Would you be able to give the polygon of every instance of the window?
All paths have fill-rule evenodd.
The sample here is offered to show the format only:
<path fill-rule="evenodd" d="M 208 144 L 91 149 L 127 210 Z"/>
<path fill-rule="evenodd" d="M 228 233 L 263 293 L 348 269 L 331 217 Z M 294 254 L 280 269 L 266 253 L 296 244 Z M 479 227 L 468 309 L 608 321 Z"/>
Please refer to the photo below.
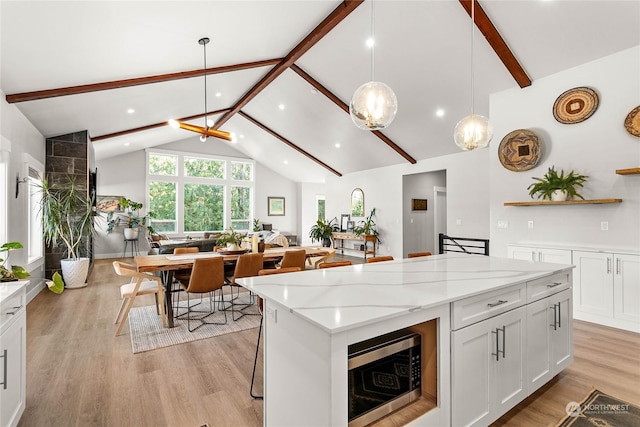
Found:
<path fill-rule="evenodd" d="M 325 214 L 325 196 L 318 196 L 316 197 L 317 203 L 317 219 L 322 220 L 326 219 Z"/>
<path fill-rule="evenodd" d="M 10 148 L 8 140 L 3 139 L 0 143 L 0 205 L 4 206 L 0 210 L 0 245 L 7 242 L 7 234 L 8 208 L 9 205 L 8 200 L 8 174 L 9 152 Z"/>
<path fill-rule="evenodd" d="M 40 264 L 43 262 L 44 248 L 41 210 L 42 192 L 41 188 L 42 184 L 42 178 L 44 174 L 44 166 L 39 162 L 29 155 L 23 153 L 24 165 L 24 175 L 27 179 L 28 194 L 27 195 L 28 231 L 28 241 L 26 247 L 27 251 L 28 263 L 31 264 L 35 263 Z"/>
<path fill-rule="evenodd" d="M 231 227 L 241 231 L 250 230 L 253 214 L 254 196 L 253 192 L 255 163 L 251 161 L 189 153 L 179 153 L 161 150 L 149 150 L 147 154 L 148 162 L 147 184 L 149 201 L 149 211 L 153 213 L 150 223 L 156 231 L 161 233 L 192 234 L 225 229 Z"/>

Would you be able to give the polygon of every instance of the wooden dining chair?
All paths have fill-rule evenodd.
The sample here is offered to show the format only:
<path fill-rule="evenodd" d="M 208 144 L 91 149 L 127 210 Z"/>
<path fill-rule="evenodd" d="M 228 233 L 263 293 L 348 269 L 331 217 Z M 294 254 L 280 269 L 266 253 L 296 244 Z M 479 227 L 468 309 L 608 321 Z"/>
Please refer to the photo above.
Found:
<path fill-rule="evenodd" d="M 263 302 L 262 298 L 258 297 L 257 305 L 261 316 L 255 354 L 251 383 L 250 388 L 250 396 L 255 399 L 263 399 L 263 396 L 254 394 L 253 390 L 259 349 L 261 334 L 263 323 Z M 293 267 L 284 267 L 277 269 L 263 269 L 258 272 L 259 276 L 287 273 L 300 271 L 302 270 L 298 265 Z"/>
<path fill-rule="evenodd" d="M 408 258 L 413 258 L 420 257 L 431 256 L 432 254 L 433 253 L 426 251 L 428 252 L 422 252 L 410 253 L 408 254 Z"/>
<path fill-rule="evenodd" d="M 306 269 L 305 268 L 306 254 L 306 249 L 298 249 L 294 250 L 287 250 L 284 254 L 281 264 L 280 268 L 298 267 L 302 270 Z"/>
<path fill-rule="evenodd" d="M 332 247 L 328 248 L 324 248 L 329 252 L 327 254 L 319 257 L 314 257 L 312 260 L 312 257 L 307 258 L 307 260 L 308 264 L 313 266 L 314 270 L 315 269 L 319 268 L 319 264 L 326 262 L 335 255 L 336 251 L 336 249 Z"/>
<path fill-rule="evenodd" d="M 322 268 L 320 269 L 327 268 L 332 268 L 337 267 L 348 266 L 352 265 L 352 261 L 336 261 L 332 262 L 323 262 L 317 265 L 317 268 Z"/>
<path fill-rule="evenodd" d="M 156 311 L 161 315 L 162 323 L 163 327 L 167 327 L 164 309 L 164 293 L 162 283 L 160 277 L 145 273 L 138 272 L 135 266 L 118 261 L 113 261 L 113 267 L 117 275 L 131 278 L 129 283 L 120 286 L 120 294 L 122 299 L 122 303 L 114 323 L 119 324 L 117 329 L 115 335 L 118 336 L 122 328 L 136 297 L 142 295 L 154 294 L 155 298 Z"/>
<path fill-rule="evenodd" d="M 391 256 L 379 256 L 377 257 L 372 257 L 367 259 L 367 263 L 371 263 L 387 261 L 392 261 L 394 258 Z"/>
<path fill-rule="evenodd" d="M 191 272 L 190 278 L 186 283 L 180 282 L 187 295 L 187 322 L 188 330 L 192 332 L 206 324 L 222 325 L 227 323 L 227 314 L 223 307 L 222 312 L 224 312 L 224 322 L 207 322 L 206 319 L 215 313 L 215 292 L 219 290 L 220 298 L 219 302 L 224 306 L 224 294 L 222 290 L 225 282 L 223 257 L 211 257 L 209 258 L 201 258 L 195 259 Z M 190 295 L 195 293 L 202 295 L 209 293 L 209 311 L 203 311 L 193 310 L 190 301 Z M 192 319 L 190 314 L 195 312 L 200 313 L 208 313 L 200 317 L 192 320 L 198 320 L 201 324 L 192 329 L 190 323 Z"/>
<path fill-rule="evenodd" d="M 240 285 L 235 281 L 240 278 L 258 276 L 259 271 L 263 269 L 263 263 L 264 253 L 251 253 L 240 255 L 237 260 L 233 276 L 228 282 L 231 292 L 231 301 L 232 317 L 234 321 L 247 314 L 257 314 L 255 313 L 247 313 L 242 311 L 253 304 L 252 299 L 252 294 L 250 293 L 250 299 L 248 303 L 237 304 L 236 301 L 240 295 Z M 236 307 L 241 307 L 237 310 L 241 313 L 236 319 Z M 234 287 L 238 291 L 234 297 L 233 291 Z"/>

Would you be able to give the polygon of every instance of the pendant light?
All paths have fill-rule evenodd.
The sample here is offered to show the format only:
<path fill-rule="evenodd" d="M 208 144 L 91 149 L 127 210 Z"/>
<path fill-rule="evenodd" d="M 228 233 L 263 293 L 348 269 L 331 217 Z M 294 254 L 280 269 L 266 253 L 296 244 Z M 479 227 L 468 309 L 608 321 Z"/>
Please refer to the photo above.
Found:
<path fill-rule="evenodd" d="M 474 114 L 474 46 L 475 20 L 475 4 L 476 0 L 471 0 L 471 114 L 458 122 L 454 131 L 454 140 L 457 146 L 464 150 L 470 150 L 487 147 L 493 136 L 493 129 L 487 117 Z"/>
<path fill-rule="evenodd" d="M 204 68 L 203 72 L 204 76 L 204 122 L 205 126 L 203 127 L 183 123 L 177 120 L 172 119 L 167 122 L 172 128 L 179 128 L 195 132 L 200 134 L 200 141 L 205 142 L 208 137 L 214 137 L 230 141 L 234 140 L 233 134 L 228 132 L 217 130 L 212 128 L 213 124 L 213 121 L 207 119 L 207 87 L 206 72 L 207 68 L 206 51 L 206 45 L 210 42 L 209 38 L 205 37 L 198 40 L 198 43 L 203 46 L 204 54 Z"/>
<path fill-rule="evenodd" d="M 375 5 L 375 1 L 371 0 L 371 38 L 372 42 L 371 51 L 371 81 L 360 86 L 354 93 L 350 102 L 349 111 L 353 122 L 358 128 L 371 131 L 383 129 L 389 126 L 396 116 L 397 110 L 397 99 L 395 94 L 391 88 L 384 83 L 375 81 L 374 67 L 375 51 L 374 25 Z"/>

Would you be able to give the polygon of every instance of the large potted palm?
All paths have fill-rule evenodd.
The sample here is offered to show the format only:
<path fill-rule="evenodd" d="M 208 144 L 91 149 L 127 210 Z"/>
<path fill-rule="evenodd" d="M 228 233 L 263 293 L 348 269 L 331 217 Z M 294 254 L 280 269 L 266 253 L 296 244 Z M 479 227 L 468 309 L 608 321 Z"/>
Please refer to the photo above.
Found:
<path fill-rule="evenodd" d="M 93 199 L 87 196 L 86 188 L 78 184 L 74 175 L 68 175 L 60 182 L 52 183 L 45 179 L 42 184 L 42 209 L 43 231 L 45 243 L 52 247 L 64 246 L 66 258 L 61 259 L 62 275 L 66 288 L 78 288 L 86 286 L 86 282 L 90 261 L 87 255 L 87 241 L 94 232 L 94 218 Z"/>
<path fill-rule="evenodd" d="M 311 242 L 320 241 L 324 247 L 331 247 L 332 232 L 339 230 L 336 224 L 337 218 L 330 220 L 319 218 L 316 223 L 310 228 L 309 237 L 313 240 Z"/>

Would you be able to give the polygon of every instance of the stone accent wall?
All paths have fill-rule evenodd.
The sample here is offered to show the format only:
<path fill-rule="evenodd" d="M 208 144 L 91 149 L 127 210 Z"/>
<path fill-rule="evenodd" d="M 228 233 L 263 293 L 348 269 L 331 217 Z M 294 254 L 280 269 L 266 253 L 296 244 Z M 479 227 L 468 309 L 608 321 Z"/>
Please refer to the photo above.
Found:
<path fill-rule="evenodd" d="M 51 183 L 66 182 L 66 176 L 70 174 L 75 175 L 77 183 L 88 188 L 89 174 L 89 166 L 90 138 L 87 130 L 49 138 L 46 139 L 46 150 L 45 171 L 47 180 Z M 45 247 L 45 277 L 50 278 L 55 271 L 60 271 L 60 260 L 65 256 L 64 252 L 65 248 L 61 247 L 55 248 Z M 87 241 L 87 249 L 83 256 L 92 256 L 92 243 Z"/>

